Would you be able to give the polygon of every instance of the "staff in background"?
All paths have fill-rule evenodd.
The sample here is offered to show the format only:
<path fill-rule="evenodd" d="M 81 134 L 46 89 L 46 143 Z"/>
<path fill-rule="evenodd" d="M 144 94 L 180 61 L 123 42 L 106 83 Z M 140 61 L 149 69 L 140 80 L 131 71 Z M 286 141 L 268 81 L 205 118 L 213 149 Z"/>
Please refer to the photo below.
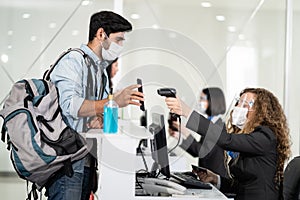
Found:
<path fill-rule="evenodd" d="M 210 145 L 212 146 L 203 145 L 204 141 L 204 137 L 201 137 L 199 141 L 196 140 L 190 132 L 190 131 L 183 126 L 181 128 L 181 132 L 184 136 L 186 138 L 182 140 L 181 147 L 194 157 L 199 157 L 198 162 L 198 166 L 204 167 L 213 171 L 222 176 L 226 177 L 225 158 L 225 153 L 223 149 L 217 145 Z M 217 87 L 209 87 L 202 89 L 200 96 L 198 104 L 197 109 L 200 113 L 212 122 L 222 127 L 225 125 L 222 119 L 223 114 L 226 112 L 226 103 L 223 91 Z M 169 127 L 169 134 L 176 138 L 176 133 L 180 127 L 177 121 L 172 121 L 172 126 Z"/>

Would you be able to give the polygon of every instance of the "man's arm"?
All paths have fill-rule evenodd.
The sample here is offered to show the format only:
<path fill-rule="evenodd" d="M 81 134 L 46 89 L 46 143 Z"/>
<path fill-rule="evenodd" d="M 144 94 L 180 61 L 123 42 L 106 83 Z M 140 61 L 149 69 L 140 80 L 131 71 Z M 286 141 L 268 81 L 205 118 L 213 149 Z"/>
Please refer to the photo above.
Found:
<path fill-rule="evenodd" d="M 108 100 L 109 99 L 104 99 L 102 100 L 84 100 L 78 112 L 78 116 L 81 117 L 88 117 L 92 116 L 101 115 L 103 113 L 104 109 L 104 105 Z"/>
<path fill-rule="evenodd" d="M 124 107 L 129 105 L 129 104 L 133 105 L 140 106 L 139 100 L 140 101 L 144 101 L 144 94 L 140 92 L 136 91 L 136 88 L 140 87 L 140 85 L 136 84 L 129 86 L 122 90 L 118 93 L 114 95 L 114 99 L 119 106 L 120 107 Z M 100 115 L 103 113 L 104 109 L 104 105 L 108 100 L 109 99 L 105 99 L 101 100 L 84 100 L 78 112 L 78 116 L 81 117 L 86 117 Z"/>

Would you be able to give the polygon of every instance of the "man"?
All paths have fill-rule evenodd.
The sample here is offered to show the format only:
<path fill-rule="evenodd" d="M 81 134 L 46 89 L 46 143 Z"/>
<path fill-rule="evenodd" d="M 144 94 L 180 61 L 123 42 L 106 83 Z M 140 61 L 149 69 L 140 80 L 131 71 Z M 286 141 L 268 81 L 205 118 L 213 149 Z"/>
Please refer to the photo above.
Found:
<path fill-rule="evenodd" d="M 80 49 L 84 51 L 91 59 L 91 65 L 89 69 L 84 58 L 80 52 L 72 51 L 62 58 L 51 74 L 51 81 L 54 82 L 59 92 L 59 102 L 63 112 L 69 123 L 77 132 L 82 132 L 89 128 L 97 128 L 101 127 L 101 123 L 94 123 L 102 116 L 104 104 L 108 101 L 107 97 L 109 89 L 107 74 L 105 68 L 110 64 L 108 63 L 119 56 L 122 50 L 125 32 L 131 31 L 132 27 L 130 23 L 120 15 L 110 11 L 102 11 L 92 15 L 89 28 L 89 40 L 87 45 L 81 45 Z M 55 181 L 52 185 L 47 188 L 48 200 L 76 200 L 85 199 L 89 191 L 83 191 L 85 194 L 82 195 L 82 190 L 86 189 L 84 177 L 84 159 L 73 163 L 74 175 L 71 177 L 63 176 Z M 135 90 L 141 85 L 132 85 L 113 95 L 114 99 L 120 107 L 124 107 L 130 104 L 140 106 L 139 100 L 143 101 L 143 94 Z M 88 70 L 92 71 L 88 78 Z"/>

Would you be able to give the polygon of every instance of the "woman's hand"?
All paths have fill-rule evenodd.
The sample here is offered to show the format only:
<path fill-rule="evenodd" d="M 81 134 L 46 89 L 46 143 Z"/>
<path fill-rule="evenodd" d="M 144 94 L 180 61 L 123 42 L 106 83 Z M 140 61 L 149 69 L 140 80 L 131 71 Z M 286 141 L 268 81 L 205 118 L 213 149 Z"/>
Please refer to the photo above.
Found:
<path fill-rule="evenodd" d="M 179 139 L 179 136 L 178 131 L 176 131 L 170 128 L 168 128 L 168 131 L 169 135 L 177 139 Z"/>
<path fill-rule="evenodd" d="M 174 113 L 181 116 L 188 117 L 192 110 L 182 101 L 181 100 L 180 98 L 176 96 L 176 98 L 172 97 L 167 97 L 165 100 L 165 101 L 167 105 L 170 110 L 171 113 Z"/>
<path fill-rule="evenodd" d="M 172 126 L 175 127 L 172 129 L 173 128 L 169 128 L 169 132 L 170 136 L 174 137 L 178 139 L 179 137 L 178 129 L 179 130 L 180 128 L 180 132 L 182 133 L 184 139 L 185 139 L 190 135 L 190 131 L 183 125 L 180 126 L 180 123 L 177 121 L 172 121 Z M 174 128 L 175 128 L 177 131 L 174 130 Z"/>
<path fill-rule="evenodd" d="M 201 181 L 207 183 L 212 183 L 213 185 L 217 185 L 218 181 L 218 175 L 207 169 L 207 173 L 200 171 L 202 172 L 197 172 L 193 170 L 194 173 L 196 173 Z"/>

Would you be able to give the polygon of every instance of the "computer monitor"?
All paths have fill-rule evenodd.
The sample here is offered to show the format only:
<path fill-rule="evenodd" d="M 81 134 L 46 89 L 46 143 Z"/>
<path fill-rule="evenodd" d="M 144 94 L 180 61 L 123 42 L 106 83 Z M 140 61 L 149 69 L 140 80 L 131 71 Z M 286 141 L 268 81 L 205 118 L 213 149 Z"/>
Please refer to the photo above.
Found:
<path fill-rule="evenodd" d="M 168 153 L 166 135 L 164 119 L 164 115 L 156 113 L 152 113 L 152 123 L 149 127 L 149 131 L 153 134 L 154 137 L 151 141 L 151 151 L 154 162 L 152 166 L 151 173 L 154 176 L 156 176 L 156 171 L 159 170 L 162 174 L 166 176 L 166 178 L 170 178 L 169 160 Z"/>

